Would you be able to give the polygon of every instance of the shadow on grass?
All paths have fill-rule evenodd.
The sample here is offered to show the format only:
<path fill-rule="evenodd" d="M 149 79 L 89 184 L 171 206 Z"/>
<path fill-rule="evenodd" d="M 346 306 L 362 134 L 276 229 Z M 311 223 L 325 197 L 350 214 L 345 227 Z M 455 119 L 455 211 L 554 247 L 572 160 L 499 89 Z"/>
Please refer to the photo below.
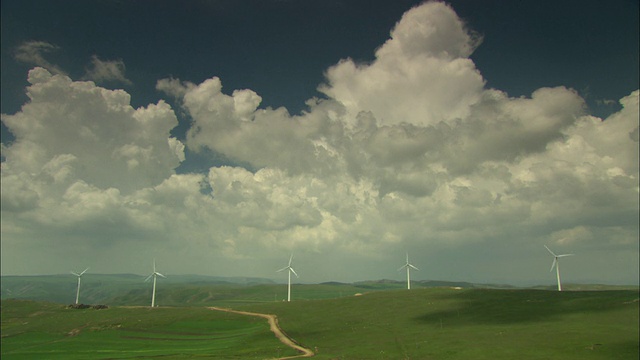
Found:
<path fill-rule="evenodd" d="M 469 323 L 486 324 L 503 324 L 550 321 L 569 314 L 603 312 L 618 310 L 624 307 L 633 307 L 638 308 L 638 291 L 629 290 L 613 291 L 598 291 L 562 292 L 539 290 L 491 290 L 476 289 L 455 293 L 443 294 L 433 299 L 434 302 L 441 301 L 450 303 L 446 310 L 435 310 L 416 318 L 416 320 L 437 325 L 444 320 L 461 324 Z"/>

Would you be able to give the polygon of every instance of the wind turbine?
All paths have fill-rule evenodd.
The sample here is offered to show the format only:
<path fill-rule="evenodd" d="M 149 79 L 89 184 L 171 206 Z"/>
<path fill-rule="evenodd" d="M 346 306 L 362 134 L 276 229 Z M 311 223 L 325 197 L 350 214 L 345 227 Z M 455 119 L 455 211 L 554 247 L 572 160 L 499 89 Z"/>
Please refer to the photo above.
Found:
<path fill-rule="evenodd" d="M 560 275 L 559 264 L 559 258 L 563 257 L 572 256 L 575 254 L 565 254 L 557 255 L 552 251 L 545 245 L 544 246 L 554 257 L 554 259 L 552 265 L 550 269 L 550 273 L 552 271 L 555 266 L 556 270 L 558 290 L 558 291 L 562 291 Z"/>
<path fill-rule="evenodd" d="M 153 277 L 153 284 L 152 297 L 151 308 L 155 307 L 155 300 L 156 286 L 156 282 L 157 276 L 162 276 L 160 277 L 166 278 L 166 276 L 165 276 L 160 273 L 156 271 L 156 267 L 155 260 L 154 258 L 153 265 L 153 273 L 146 278 L 145 282 L 149 280 L 149 279 Z"/>
<path fill-rule="evenodd" d="M 77 291 L 76 294 L 75 304 L 78 304 L 79 300 L 79 295 L 81 280 L 82 275 L 90 268 L 86 268 L 85 270 L 80 273 L 78 273 L 71 271 L 72 274 L 78 277 Z"/>
<path fill-rule="evenodd" d="M 287 266 L 281 269 L 276 271 L 277 272 L 281 272 L 287 270 L 288 270 L 288 292 L 287 301 L 290 302 L 291 296 L 291 273 L 295 274 L 297 278 L 298 277 L 299 277 L 295 271 L 291 266 L 293 255 L 291 255 Z"/>
<path fill-rule="evenodd" d="M 398 271 L 403 270 L 401 269 L 406 268 L 407 276 L 407 289 L 410 290 L 410 270 L 412 269 L 420 271 L 419 270 L 419 269 L 413 265 L 409 263 L 409 259 L 408 252 L 406 256 L 406 261 L 405 265 L 404 265 L 398 269 Z"/>

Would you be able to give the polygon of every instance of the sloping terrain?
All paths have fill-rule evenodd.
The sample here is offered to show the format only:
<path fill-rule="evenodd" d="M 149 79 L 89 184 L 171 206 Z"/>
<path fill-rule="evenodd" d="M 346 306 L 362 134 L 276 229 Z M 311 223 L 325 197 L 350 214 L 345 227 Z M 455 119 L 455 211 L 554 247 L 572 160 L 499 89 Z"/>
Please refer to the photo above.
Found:
<path fill-rule="evenodd" d="M 376 291 L 330 299 L 262 302 L 238 301 L 233 310 L 276 315 L 281 330 L 297 344 L 314 352 L 317 359 L 615 359 L 637 359 L 639 350 L 639 290 L 599 291 L 566 291 L 446 288 Z M 123 306 L 100 310 L 89 309 L 73 310 L 59 304 L 10 300 L 2 300 L 2 357 L 22 359 L 59 358 L 135 358 L 157 356 L 173 359 L 201 356 L 213 358 L 276 358 L 300 355 L 276 340 L 265 320 L 254 316 L 221 313 L 202 307 L 172 307 L 156 308 Z M 298 285 L 298 293 L 311 295 L 324 288 L 310 285 L 308 290 Z M 332 289 L 351 289 L 339 284 L 324 284 Z"/>
<path fill-rule="evenodd" d="M 203 307 L 188 308 L 110 307 L 106 309 L 73 309 L 57 304 L 19 300 L 2 300 L 1 357 L 9 359 L 126 359 L 161 357 L 165 359 L 184 359 L 196 357 L 228 359 L 262 359 L 297 355 L 297 351 L 278 341 L 270 330 L 267 322 L 263 319 L 235 314 L 212 311 Z"/>
<path fill-rule="evenodd" d="M 317 301 L 298 301 L 285 304 L 264 304 L 241 307 L 250 311 L 276 314 L 287 334 L 301 344 L 314 350 L 317 359 L 544 359 L 638 359 L 639 343 L 638 291 L 612 291 L 562 292 L 539 290 L 510 290 L 433 288 L 375 292 L 349 298 Z"/>

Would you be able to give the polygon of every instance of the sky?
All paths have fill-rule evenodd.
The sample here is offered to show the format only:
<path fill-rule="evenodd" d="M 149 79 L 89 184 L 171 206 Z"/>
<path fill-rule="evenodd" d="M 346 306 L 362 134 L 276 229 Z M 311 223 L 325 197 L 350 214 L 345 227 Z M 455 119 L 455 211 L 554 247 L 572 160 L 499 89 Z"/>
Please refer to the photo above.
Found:
<path fill-rule="evenodd" d="M 411 263 L 420 269 L 411 275 L 413 280 L 441 280 L 528 285 L 554 285 L 556 275 L 549 271 L 553 258 L 544 245 L 556 252 L 576 254 L 561 260 L 563 283 L 637 284 L 639 280 L 639 149 L 638 1 L 474 1 L 346 0 L 58 1 L 2 0 L 1 7 L 1 111 L 2 115 L 1 220 L 1 275 L 59 274 L 91 267 L 90 272 L 149 274 L 154 258 L 161 273 L 264 277 L 286 282 L 286 274 L 274 272 L 286 265 L 291 253 L 299 283 L 405 278 L 398 270 L 409 253 Z"/>

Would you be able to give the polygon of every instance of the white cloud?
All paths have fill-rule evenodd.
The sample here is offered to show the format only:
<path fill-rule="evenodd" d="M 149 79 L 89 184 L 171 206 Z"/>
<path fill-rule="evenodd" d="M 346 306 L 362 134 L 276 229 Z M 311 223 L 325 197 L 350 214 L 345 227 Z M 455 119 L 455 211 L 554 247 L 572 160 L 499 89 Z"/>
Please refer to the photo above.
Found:
<path fill-rule="evenodd" d="M 161 91 L 170 96 L 174 98 L 181 99 L 187 92 L 195 87 L 194 83 L 186 82 L 182 82 L 178 79 L 172 78 L 165 78 L 157 81 L 156 86 L 156 90 Z"/>
<path fill-rule="evenodd" d="M 108 60 L 104 61 L 100 59 L 94 54 L 91 59 L 91 64 L 83 77 L 84 80 L 90 80 L 98 83 L 113 82 L 119 82 L 128 85 L 132 85 L 132 83 L 125 75 L 125 63 L 121 60 Z"/>
<path fill-rule="evenodd" d="M 177 125 L 177 120 L 171 108 L 163 102 L 143 108 L 135 109 L 130 106 L 130 95 L 121 90 L 109 90 L 97 87 L 92 82 L 75 82 L 63 75 L 52 75 L 44 68 L 35 68 L 29 72 L 30 85 L 27 91 L 30 101 L 16 115 L 2 115 L 2 121 L 16 137 L 16 141 L 2 151 L 7 160 L 2 164 L 14 174 L 29 174 L 33 181 L 55 184 L 62 187 L 67 186 L 77 178 L 102 189 L 115 188 L 127 193 L 137 189 L 158 184 L 170 175 L 184 157 L 182 145 L 170 137 L 169 131 Z"/>
<path fill-rule="evenodd" d="M 16 60 L 32 65 L 40 66 L 47 69 L 52 73 L 65 75 L 65 72 L 57 66 L 51 63 L 44 58 L 44 54 L 56 51 L 60 48 L 59 47 L 44 41 L 27 41 L 18 47 L 15 52 L 15 56 Z"/>
<path fill-rule="evenodd" d="M 220 79 L 214 78 L 186 92 L 184 104 L 195 121 L 186 143 L 193 148 L 205 146 L 258 168 L 281 169 L 291 177 L 312 176 L 313 183 L 327 183 L 326 192 L 318 194 L 317 199 L 337 198 L 349 205 L 354 194 L 337 194 L 331 190 L 364 182 L 368 184 L 371 196 L 366 204 L 352 205 L 363 227 L 376 223 L 383 233 L 392 233 L 409 243 L 427 237 L 436 242 L 500 242 L 515 234 L 518 228 L 530 234 L 522 238 L 543 243 L 544 235 L 575 227 L 575 222 L 591 228 L 617 222 L 626 223 L 637 214 L 634 200 L 637 195 L 637 153 L 637 140 L 633 140 L 637 92 L 622 100 L 628 107 L 603 123 L 585 115 L 584 100 L 573 90 L 562 87 L 538 89 L 528 98 L 510 98 L 500 91 L 484 88 L 482 78 L 468 58 L 476 44 L 474 36 L 464 32 L 464 27 L 449 8 L 440 3 L 431 3 L 411 11 L 399 22 L 390 39 L 377 51 L 377 59 L 371 64 L 355 64 L 349 60 L 340 63 L 328 71 L 329 84 L 322 89 L 331 99 L 312 102 L 309 113 L 292 117 L 282 109 L 258 109 L 250 115 L 240 115 L 235 106 L 236 95 L 224 95 Z M 343 209 L 318 206 L 324 219 L 332 219 L 332 230 L 340 224 L 352 231 L 359 226 L 345 220 Z M 616 148 L 615 152 L 627 159 L 622 166 L 606 167 L 610 156 L 605 149 Z M 575 131 L 584 127 L 593 135 L 587 145 Z M 444 76 L 449 88 L 462 90 L 448 92 L 434 86 Z M 385 236 L 374 236 L 361 241 L 382 246 Z M 610 127 L 613 140 L 608 144 L 599 144 Z M 408 26 L 417 20 L 425 27 Z M 324 243 L 335 247 L 335 242 L 325 238 Z M 445 37 L 442 44 L 430 36 Z M 449 16 L 449 21 L 442 22 L 442 14 Z M 589 166 L 585 164 L 585 157 L 591 157 Z M 576 153 L 570 157 L 566 155 L 570 149 Z M 628 231 L 638 233 L 632 225 Z"/>
<path fill-rule="evenodd" d="M 60 50 L 60 47 L 43 41 L 28 41 L 18 46 L 15 52 L 15 59 L 22 62 L 47 69 L 50 73 L 68 76 L 67 73 L 58 66 L 45 59 L 45 54 L 54 52 Z M 112 82 L 116 82 L 128 85 L 132 85 L 132 83 L 125 75 L 126 66 L 122 60 L 101 60 L 97 55 L 92 55 L 90 63 L 81 80 L 90 80 L 99 83 Z"/>
<path fill-rule="evenodd" d="M 431 2 L 410 10 L 404 15 L 391 33 L 391 38 L 376 51 L 376 60 L 371 64 L 356 64 L 350 59 L 344 60 L 329 69 L 326 74 L 328 84 L 321 86 L 319 90 L 343 104 L 353 119 L 357 113 L 363 110 L 371 111 L 380 124 L 390 125 L 404 123 L 419 125 L 434 125 L 442 121 L 449 122 L 469 115 L 471 106 L 477 102 L 484 84 L 483 78 L 468 57 L 479 43 L 478 37 L 468 31 L 452 9 L 442 3 Z"/>
<path fill-rule="evenodd" d="M 356 259 L 367 270 L 338 280 L 393 276 L 386 269 L 363 265 L 403 256 L 405 250 L 415 250 L 419 262 L 433 261 L 424 278 L 460 279 L 475 273 L 474 281 L 491 281 L 510 261 L 494 258 L 493 250 L 527 258 L 535 248 L 545 260 L 544 243 L 581 253 L 585 261 L 607 249 L 626 261 L 618 267 L 630 270 L 622 277 L 575 265 L 591 277 L 614 281 L 637 281 L 638 191 L 638 90 L 621 100 L 623 109 L 603 121 L 585 114 L 584 100 L 573 90 L 562 87 L 537 89 L 530 97 L 512 98 L 497 89 L 488 89 L 469 57 L 479 41 L 444 3 L 427 3 L 406 13 L 370 65 L 344 60 L 327 71 L 328 83 L 322 89 L 330 98 L 309 100 L 309 112 L 293 117 L 284 109 L 260 108 L 261 97 L 250 89 L 223 92 L 221 80 L 215 77 L 196 85 L 176 79 L 160 79 L 155 88 L 179 99 L 193 121 L 185 143 L 192 151 L 207 147 L 251 168 L 228 166 L 211 168 L 207 174 L 175 174 L 174 170 L 184 158 L 184 145 L 168 133 L 178 123 L 172 109 L 164 102 L 133 110 L 127 92 L 107 90 L 89 82 L 76 82 L 39 68 L 30 71 L 29 101 L 18 114 L 1 117 L 16 137 L 15 143 L 3 146 L 2 183 L 2 220 L 3 250 L 17 251 L 24 243 L 59 244 L 61 249 L 89 243 L 132 263 L 117 271 L 145 271 L 137 265 L 151 254 L 175 258 L 175 272 L 257 275 L 271 274 L 270 261 L 295 250 L 297 258 L 322 258 L 327 264 L 308 271 L 305 280 L 329 280 L 322 274 L 335 274 Z M 460 258 L 453 276 L 441 254 L 455 251 Z M 510 276 L 530 279 L 533 264 L 528 260 Z"/>

